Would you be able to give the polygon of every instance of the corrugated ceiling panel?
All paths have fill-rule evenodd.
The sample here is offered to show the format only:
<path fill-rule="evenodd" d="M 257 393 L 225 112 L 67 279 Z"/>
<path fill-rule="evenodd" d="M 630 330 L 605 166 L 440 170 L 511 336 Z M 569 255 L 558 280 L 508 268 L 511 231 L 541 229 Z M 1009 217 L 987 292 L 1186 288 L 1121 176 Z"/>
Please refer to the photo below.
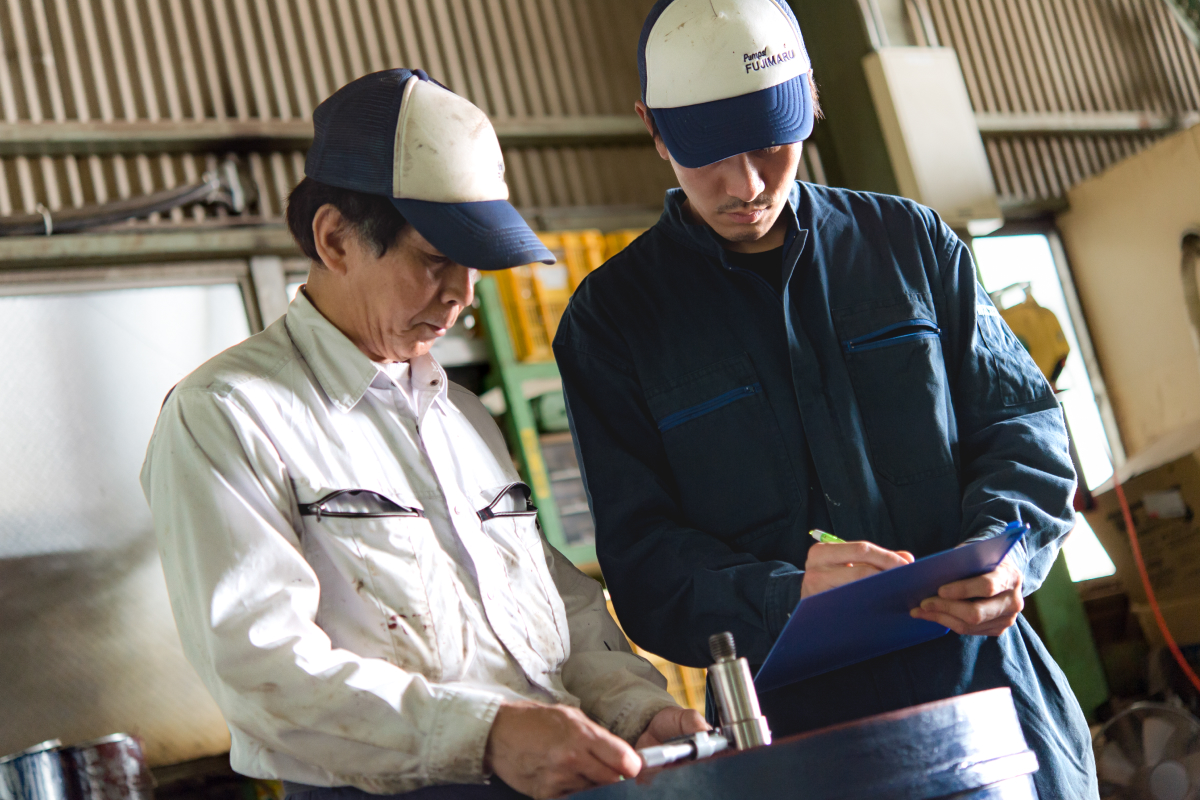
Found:
<path fill-rule="evenodd" d="M 283 120 L 308 118 L 318 101 L 356 76 L 395 66 L 419 66 L 497 118 L 629 114 L 639 91 L 635 59 L 637 35 L 651 0 L 273 0 L 0 0 L 0 109 L 4 121 Z M 0 214 L 32 213 L 40 202 L 52 210 L 141 194 L 195 180 L 217 160 L 216 154 L 4 158 L 0 172 Z M 669 169 L 646 147 L 510 148 L 510 173 L 517 204 L 654 204 L 674 181 Z M 267 218 L 279 217 L 282 198 L 302 173 L 298 154 L 266 152 L 244 156 L 263 196 L 252 212 Z M 174 212 L 174 222 L 203 218 L 203 211 Z"/>
<path fill-rule="evenodd" d="M 956 48 L 976 112 L 1031 113 L 1143 111 L 1175 116 L 1200 111 L 1200 57 L 1163 0 L 915 0 L 930 15 L 941 43 Z M 1002 200 L 1014 204 L 1052 200 L 1063 197 L 1068 188 L 1148 146 L 1162 134 L 1099 135 L 1076 134 L 1052 136 L 987 135 L 986 146 Z"/>

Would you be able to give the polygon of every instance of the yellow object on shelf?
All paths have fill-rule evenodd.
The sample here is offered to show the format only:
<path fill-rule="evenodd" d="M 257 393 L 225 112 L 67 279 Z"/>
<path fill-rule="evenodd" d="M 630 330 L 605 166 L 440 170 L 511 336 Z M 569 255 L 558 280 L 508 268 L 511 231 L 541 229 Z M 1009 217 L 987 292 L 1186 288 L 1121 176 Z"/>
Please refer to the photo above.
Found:
<path fill-rule="evenodd" d="M 623 230 L 613 231 L 605 235 L 605 260 L 614 256 L 630 244 L 644 232 L 644 229 L 627 229 Z"/>
<path fill-rule="evenodd" d="M 569 297 L 587 275 L 601 265 L 611 254 L 612 236 L 631 233 L 610 234 L 608 238 L 598 230 L 583 230 L 537 234 L 542 241 L 558 260 L 553 266 L 539 263 L 494 272 L 517 359 L 526 362 L 552 359 L 551 344 Z"/>
<path fill-rule="evenodd" d="M 606 238 L 599 230 L 585 230 L 581 231 L 568 231 L 557 233 L 565 257 L 570 279 L 572 293 L 588 274 L 603 264 L 608 259 Z"/>
<path fill-rule="evenodd" d="M 631 643 L 634 652 L 650 661 L 668 680 L 667 690 L 679 705 L 692 708 L 704 715 L 705 707 L 706 670 L 681 666 L 639 648 Z"/>
<path fill-rule="evenodd" d="M 254 795 L 254 800 L 284 800 L 286 794 L 283 787 L 282 781 L 275 779 L 250 779 Z"/>
<path fill-rule="evenodd" d="M 686 667 L 669 661 L 657 655 L 641 649 L 636 644 L 629 642 L 633 652 L 647 660 L 667 678 L 667 690 L 679 705 L 695 709 L 701 714 L 705 714 L 706 682 L 706 669 Z M 610 600 L 608 600 L 608 609 L 614 620 L 618 620 Z"/>

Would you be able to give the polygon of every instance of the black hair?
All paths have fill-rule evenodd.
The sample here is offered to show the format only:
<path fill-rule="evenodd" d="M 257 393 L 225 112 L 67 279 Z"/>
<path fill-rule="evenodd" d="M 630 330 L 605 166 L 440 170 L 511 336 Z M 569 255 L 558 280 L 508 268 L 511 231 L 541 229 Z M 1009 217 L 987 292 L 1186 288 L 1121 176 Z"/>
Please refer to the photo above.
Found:
<path fill-rule="evenodd" d="M 312 226 L 317 211 L 324 205 L 333 205 L 353 228 L 362 242 L 373 247 L 376 257 L 382 257 L 396 242 L 407 222 L 391 202 L 389 198 L 336 187 L 305 177 L 290 193 L 286 206 L 286 221 L 293 238 L 305 256 L 318 265 L 323 265 L 316 248 Z"/>

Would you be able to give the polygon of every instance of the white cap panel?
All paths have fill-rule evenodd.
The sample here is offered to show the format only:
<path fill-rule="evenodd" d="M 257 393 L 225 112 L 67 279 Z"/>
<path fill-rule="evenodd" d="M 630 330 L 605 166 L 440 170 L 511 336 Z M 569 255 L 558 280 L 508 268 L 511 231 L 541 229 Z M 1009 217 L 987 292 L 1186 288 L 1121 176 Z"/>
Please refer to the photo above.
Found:
<path fill-rule="evenodd" d="M 479 202 L 508 199 L 509 191 L 504 179 L 504 162 L 498 138 L 486 114 L 467 100 L 431 82 L 414 78 L 405 85 L 396 132 L 393 178 L 393 196 L 397 198 L 447 203 Z M 428 157 L 429 153 L 437 153 L 436 159 Z"/>
<path fill-rule="evenodd" d="M 647 80 L 646 103 L 649 108 L 676 108 L 745 95 L 781 84 L 809 71 L 811 65 L 798 33 L 784 12 L 772 0 L 675 0 L 663 12 L 654 25 L 646 43 L 645 54 Z"/>

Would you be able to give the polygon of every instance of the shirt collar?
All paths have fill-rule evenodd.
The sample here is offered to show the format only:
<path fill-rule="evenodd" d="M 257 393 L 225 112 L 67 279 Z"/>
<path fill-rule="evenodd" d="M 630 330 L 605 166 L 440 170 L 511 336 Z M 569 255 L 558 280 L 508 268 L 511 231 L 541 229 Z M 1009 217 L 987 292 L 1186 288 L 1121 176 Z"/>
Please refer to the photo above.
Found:
<path fill-rule="evenodd" d="M 360 401 L 370 385 L 380 373 L 378 366 L 359 350 L 356 345 L 320 313 L 301 289 L 289 305 L 286 315 L 285 324 L 290 337 L 333 405 L 343 412 L 350 410 Z"/>
<path fill-rule="evenodd" d="M 400 373 L 394 377 L 386 366 L 372 362 L 377 371 L 376 376 L 370 385 L 374 388 L 382 390 L 396 388 L 404 398 L 417 420 L 423 419 L 425 412 L 436 403 L 445 403 L 448 399 L 448 379 L 444 370 L 431 355 L 427 354 L 411 359 L 407 364 L 408 370 L 391 370 Z"/>

